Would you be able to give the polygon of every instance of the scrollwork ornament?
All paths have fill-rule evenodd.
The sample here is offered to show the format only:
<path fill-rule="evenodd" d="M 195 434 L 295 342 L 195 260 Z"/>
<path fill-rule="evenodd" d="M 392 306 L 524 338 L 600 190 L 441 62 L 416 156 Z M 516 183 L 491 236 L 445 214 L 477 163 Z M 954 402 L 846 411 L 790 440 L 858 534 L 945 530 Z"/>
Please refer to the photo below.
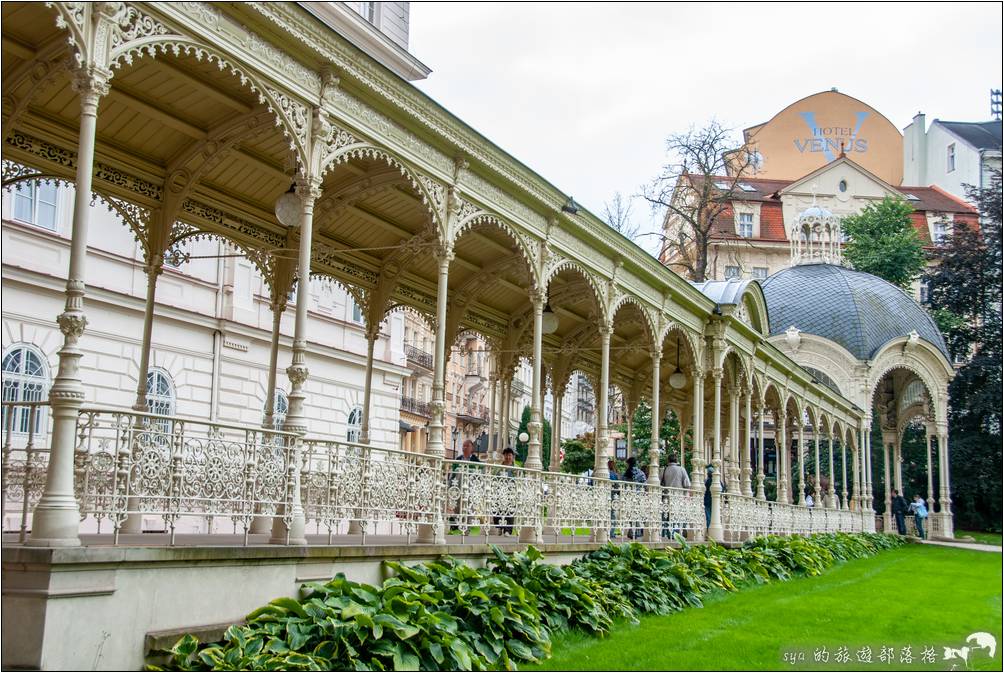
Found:
<path fill-rule="evenodd" d="M 82 313 L 78 312 L 64 312 L 57 317 L 57 322 L 61 331 L 67 339 L 79 339 L 83 334 L 88 323 L 86 316 Z"/>
<path fill-rule="evenodd" d="M 302 386 L 308 379 L 309 375 L 309 371 L 308 367 L 302 364 L 291 364 L 286 370 L 287 377 L 292 385 L 297 386 Z"/>

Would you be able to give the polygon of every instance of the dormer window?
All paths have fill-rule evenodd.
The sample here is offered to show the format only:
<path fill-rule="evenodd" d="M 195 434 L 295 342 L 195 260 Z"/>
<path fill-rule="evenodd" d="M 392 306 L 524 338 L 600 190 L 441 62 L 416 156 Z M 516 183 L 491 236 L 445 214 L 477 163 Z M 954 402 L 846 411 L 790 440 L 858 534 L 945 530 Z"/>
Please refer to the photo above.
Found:
<path fill-rule="evenodd" d="M 738 213 L 738 233 L 740 237 L 747 238 L 753 238 L 753 213 Z"/>

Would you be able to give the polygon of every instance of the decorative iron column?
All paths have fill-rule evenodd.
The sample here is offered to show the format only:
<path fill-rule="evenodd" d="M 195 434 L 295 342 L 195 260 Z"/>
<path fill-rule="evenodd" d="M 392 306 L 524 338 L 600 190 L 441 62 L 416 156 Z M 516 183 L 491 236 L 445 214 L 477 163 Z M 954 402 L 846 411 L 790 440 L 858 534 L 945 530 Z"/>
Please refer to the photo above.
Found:
<path fill-rule="evenodd" d="M 281 320 L 286 307 L 286 297 L 284 293 L 274 291 L 270 305 L 272 313 L 272 328 L 269 361 L 269 366 L 266 395 L 263 428 L 274 429 L 274 413 L 276 390 L 277 369 Z"/>
<path fill-rule="evenodd" d="M 891 494 L 890 471 L 890 446 L 883 435 L 883 442 L 882 440 L 883 449 L 885 500 L 885 511 L 883 516 L 884 524 L 884 531 L 888 533 L 891 529 Z"/>
<path fill-rule="evenodd" d="M 836 498 L 834 464 L 834 450 L 833 446 L 834 440 L 831 427 L 828 426 L 826 430 L 828 453 L 828 477 L 829 481 L 827 497 L 828 499 L 828 507 L 837 509 L 838 505 Z"/>
<path fill-rule="evenodd" d="M 609 355 L 612 329 L 610 325 L 603 324 L 599 328 L 601 339 L 601 369 L 599 397 L 597 405 L 596 448 L 594 467 L 594 476 L 603 479 L 609 478 L 609 472 L 607 464 L 608 456 L 608 417 L 609 367 Z"/>
<path fill-rule="evenodd" d="M 765 401 L 762 394 L 759 399 L 759 408 L 757 438 L 757 493 L 756 497 L 761 500 L 766 500 L 766 496 L 764 486 L 765 473 L 764 468 L 764 436 L 765 414 Z"/>
<path fill-rule="evenodd" d="M 79 343 L 87 324 L 84 308 L 87 244 L 91 208 L 96 122 L 99 101 L 109 90 L 110 71 L 90 65 L 81 67 L 73 73 L 72 87 L 80 96 L 80 116 L 70 256 L 65 293 L 66 297 L 64 312 L 58 316 L 57 322 L 64 338 L 59 354 L 58 369 L 49 393 L 53 421 L 49 462 L 44 491 L 33 512 L 32 533 L 25 543 L 31 546 L 60 547 L 79 545 L 79 510 L 74 491 L 74 452 L 78 415 L 85 396 L 79 373 L 79 362 L 82 356 Z"/>
<path fill-rule="evenodd" d="M 798 484 L 798 496 L 797 501 L 799 505 L 805 506 L 806 490 L 804 461 L 807 454 L 804 427 L 804 417 L 803 422 L 799 422 L 798 437 L 796 441 L 798 448 L 798 461 L 799 465 Z"/>
<path fill-rule="evenodd" d="M 711 519 L 708 531 L 709 539 L 721 542 L 724 538 L 721 516 L 721 503 L 722 487 L 720 478 L 722 465 L 721 444 L 721 422 L 722 380 L 724 376 L 723 368 L 717 367 L 712 370 L 714 381 L 713 440 L 713 446 L 711 496 Z"/>
<path fill-rule="evenodd" d="M 652 364 L 652 391 L 650 397 L 652 418 L 650 438 L 648 484 L 659 485 L 659 450 L 660 428 L 662 420 L 658 416 L 660 405 L 660 374 L 661 352 L 652 352 L 651 356 Z M 681 443 L 679 459 L 681 467 L 684 462 L 682 441 Z"/>
<path fill-rule="evenodd" d="M 784 454 L 788 453 L 787 438 L 787 417 L 786 410 L 782 408 L 778 412 L 775 419 L 776 449 L 777 463 L 776 469 L 777 475 L 776 496 L 775 501 L 781 503 L 789 503 L 791 502 L 788 490 L 787 480 L 784 472 Z"/>
<path fill-rule="evenodd" d="M 692 423 L 693 447 L 691 469 L 691 476 L 692 490 L 703 494 L 705 480 L 704 473 L 706 462 L 703 455 L 704 448 L 703 425 L 704 404 L 703 399 L 703 374 L 695 368 L 693 379 L 693 400 Z"/>
<path fill-rule="evenodd" d="M 321 194 L 320 178 L 310 178 L 296 186 L 296 192 L 301 200 L 301 212 L 299 250 L 297 269 L 297 295 L 291 365 L 286 370 L 290 385 L 288 412 L 283 424 L 283 431 L 295 433 L 288 466 L 286 503 L 283 510 L 288 507 L 290 511 L 274 518 L 270 544 L 306 544 L 305 531 L 305 513 L 302 506 L 300 485 L 301 461 L 303 438 L 307 431 L 307 420 L 305 410 L 305 385 L 309 375 L 306 359 L 307 343 L 307 324 L 310 289 L 310 274 L 312 254 L 312 227 L 314 204 Z"/>
<path fill-rule="evenodd" d="M 750 440 L 752 420 L 752 389 L 744 390 L 745 416 L 743 417 L 740 448 L 741 491 L 744 496 L 749 497 L 753 496 L 751 477 L 752 471 L 750 466 L 751 444 Z"/>
<path fill-rule="evenodd" d="M 728 481 L 728 493 L 735 495 L 740 493 L 739 443 L 739 402 L 740 394 L 738 386 L 731 383 L 728 388 L 729 406 L 729 443 L 728 468 L 726 474 Z"/>
<path fill-rule="evenodd" d="M 932 451 L 932 440 L 934 432 L 934 427 L 928 423 L 925 427 L 926 460 L 927 472 L 927 504 L 929 513 L 933 514 L 935 510 L 934 506 L 935 502 L 933 486 L 933 480 L 932 461 L 931 457 Z"/>
<path fill-rule="evenodd" d="M 542 315 L 545 299 L 542 293 L 536 291 L 530 296 L 533 310 L 533 352 L 531 394 L 531 415 L 527 427 L 529 437 L 527 458 L 524 466 L 528 469 L 535 470 L 541 470 L 543 466 L 541 458 L 543 418 L 543 414 L 541 402 L 543 389 L 542 382 Z"/>
<path fill-rule="evenodd" d="M 841 509 L 846 510 L 848 509 L 848 495 L 847 480 L 846 457 L 846 448 L 843 435 L 840 442 L 842 465 L 841 464 L 842 483 L 842 496 Z"/>
<path fill-rule="evenodd" d="M 939 515 L 942 521 L 942 536 L 948 538 L 954 538 L 954 526 L 951 506 L 952 502 L 950 492 L 950 459 L 948 439 L 948 427 L 945 423 L 938 426 L 938 446 L 940 457 L 941 470 L 939 472 L 940 502 L 940 510 Z"/>
<path fill-rule="evenodd" d="M 437 314 L 434 363 L 433 398 L 431 404 L 432 417 L 429 426 L 428 454 L 440 458 L 445 457 L 444 423 L 445 407 L 446 338 L 446 319 L 448 296 L 448 285 L 449 267 L 454 257 L 454 252 L 451 246 L 445 245 L 439 248 L 435 255 L 438 265 L 437 300 Z"/>
<path fill-rule="evenodd" d="M 163 264 L 164 258 L 162 253 L 150 250 L 147 254 L 147 258 L 144 270 L 147 277 L 147 289 L 144 316 L 144 323 L 141 346 L 139 367 L 137 377 L 137 394 L 133 409 L 144 413 L 148 410 L 147 397 L 147 380 L 149 369 L 152 344 L 152 331 L 154 315 L 157 281 L 163 270 Z"/>
<path fill-rule="evenodd" d="M 366 335 L 367 343 L 367 351 L 364 386 L 363 405 L 359 442 L 363 444 L 371 444 L 370 418 L 371 414 L 372 380 L 375 344 L 379 336 L 379 324 L 376 325 L 367 325 Z"/>
<path fill-rule="evenodd" d="M 814 449 L 814 458 L 815 462 L 814 469 L 814 475 L 815 481 L 813 487 L 813 499 L 815 507 L 823 507 L 824 505 L 821 498 L 822 492 L 820 481 L 821 480 L 820 459 L 820 443 L 822 434 L 820 430 L 820 421 L 818 412 L 815 417 L 815 422 L 813 425 Z"/>
<path fill-rule="evenodd" d="M 558 376 L 557 378 L 552 371 L 553 397 L 551 443 L 551 450 L 548 470 L 552 472 L 560 472 L 560 464 L 561 436 L 563 412 L 564 385 L 558 381 Z"/>

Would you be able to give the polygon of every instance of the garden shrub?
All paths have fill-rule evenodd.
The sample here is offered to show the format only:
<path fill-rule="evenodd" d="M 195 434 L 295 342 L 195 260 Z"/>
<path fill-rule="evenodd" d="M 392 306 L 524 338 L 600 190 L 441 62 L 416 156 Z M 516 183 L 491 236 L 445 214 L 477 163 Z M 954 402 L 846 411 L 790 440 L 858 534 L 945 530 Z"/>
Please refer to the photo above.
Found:
<path fill-rule="evenodd" d="M 520 661 L 539 661 L 550 656 L 551 633 L 574 628 L 599 636 L 606 634 L 618 620 L 635 620 L 639 614 L 664 614 L 702 605 L 702 596 L 714 591 L 734 591 L 746 584 L 785 580 L 797 575 L 817 575 L 837 562 L 866 557 L 905 543 L 894 535 L 833 533 L 797 537 L 757 537 L 732 550 L 713 543 L 661 550 L 639 544 L 606 545 L 563 567 L 547 564 L 537 549 L 508 554 L 495 547 L 488 567 L 476 569 L 449 557 L 413 566 L 387 561 L 395 575 L 377 587 L 350 581 L 340 574 L 327 583 L 306 583 L 303 599 L 279 598 L 248 615 L 246 624 L 230 626 L 221 642 L 203 644 L 189 634 L 167 652 L 166 669 L 179 670 L 514 670 Z"/>

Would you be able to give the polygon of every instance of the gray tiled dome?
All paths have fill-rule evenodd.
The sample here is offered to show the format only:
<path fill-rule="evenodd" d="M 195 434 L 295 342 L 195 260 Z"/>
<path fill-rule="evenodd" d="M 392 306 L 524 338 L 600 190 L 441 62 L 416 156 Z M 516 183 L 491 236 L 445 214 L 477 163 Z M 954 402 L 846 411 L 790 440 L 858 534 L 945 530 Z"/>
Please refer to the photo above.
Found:
<path fill-rule="evenodd" d="M 860 360 L 869 360 L 879 348 L 893 338 L 905 336 L 914 331 L 949 357 L 943 338 L 932 319 L 922 307 L 898 287 L 876 276 L 829 264 L 805 264 L 782 270 L 761 282 L 768 309 L 770 335 L 783 334 L 791 325 L 803 332 L 823 337 L 839 344 Z"/>

